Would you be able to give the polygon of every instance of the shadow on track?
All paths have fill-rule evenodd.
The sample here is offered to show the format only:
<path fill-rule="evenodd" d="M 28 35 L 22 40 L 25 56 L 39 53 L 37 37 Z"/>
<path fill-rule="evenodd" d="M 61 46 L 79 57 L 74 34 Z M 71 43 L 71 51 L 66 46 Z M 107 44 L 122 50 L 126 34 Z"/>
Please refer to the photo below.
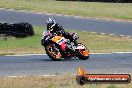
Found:
<path fill-rule="evenodd" d="M 1 64 L 6 63 L 38 63 L 51 62 L 70 62 L 68 61 L 73 62 L 88 61 L 86 60 L 81 60 L 77 58 L 65 59 L 63 59 L 59 61 L 52 61 L 49 57 L 45 56 L 0 56 L 0 63 L 3 63 Z"/>
<path fill-rule="evenodd" d="M 49 58 L 47 59 L 41 59 L 41 61 L 47 61 L 52 62 L 56 62 L 69 61 L 81 61 L 83 60 L 73 58 L 69 59 L 63 59 L 59 61 L 54 61 Z"/>

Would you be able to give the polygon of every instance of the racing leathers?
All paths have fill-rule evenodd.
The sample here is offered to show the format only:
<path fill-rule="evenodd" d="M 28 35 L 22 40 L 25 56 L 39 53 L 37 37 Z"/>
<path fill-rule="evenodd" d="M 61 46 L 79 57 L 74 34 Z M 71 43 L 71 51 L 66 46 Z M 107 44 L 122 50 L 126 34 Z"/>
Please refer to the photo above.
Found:
<path fill-rule="evenodd" d="M 61 35 L 65 37 L 65 38 L 70 40 L 72 42 L 77 46 L 77 43 L 75 39 L 74 40 L 75 33 L 70 33 L 65 31 L 62 27 L 63 26 L 61 26 L 57 23 L 55 24 L 51 27 L 53 29 L 50 29 L 50 33 L 54 34 L 55 33 L 59 35 Z M 47 28 L 48 30 L 48 27 Z"/>

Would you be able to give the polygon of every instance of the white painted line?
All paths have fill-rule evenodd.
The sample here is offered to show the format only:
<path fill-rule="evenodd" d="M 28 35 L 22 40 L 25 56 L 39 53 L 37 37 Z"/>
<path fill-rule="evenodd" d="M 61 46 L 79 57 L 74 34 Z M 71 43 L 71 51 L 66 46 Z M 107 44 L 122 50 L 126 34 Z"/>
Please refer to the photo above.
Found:
<path fill-rule="evenodd" d="M 110 36 L 114 36 L 116 34 L 109 34 Z"/>
<path fill-rule="evenodd" d="M 89 53 L 92 54 L 114 54 L 112 53 Z"/>
<path fill-rule="evenodd" d="M 84 32 L 89 32 L 87 31 L 81 31 Z"/>
<path fill-rule="evenodd" d="M 132 52 L 114 52 L 112 53 L 89 53 L 92 54 L 132 54 Z"/>
<path fill-rule="evenodd" d="M 94 18 L 98 20 L 101 18 Z"/>
<path fill-rule="evenodd" d="M 127 38 L 132 38 L 132 36 L 127 36 Z"/>
<path fill-rule="evenodd" d="M 6 8 L 0 8 L 2 10 Z"/>
<path fill-rule="evenodd" d="M 23 75 L 19 76 L 8 76 L 6 77 L 13 78 L 19 78 L 26 77 L 30 77 L 30 75 Z M 47 77 L 54 77 L 58 75 L 38 75 L 36 76 Z M 59 74 L 59 76 L 60 76 L 60 75 Z"/>
<path fill-rule="evenodd" d="M 44 55 L 48 55 L 46 54 L 19 54 L 17 55 L 4 55 L 7 56 L 35 56 Z M 113 52 L 111 53 L 89 53 L 92 54 L 132 54 L 132 52 Z"/>
<path fill-rule="evenodd" d="M 118 35 L 122 37 L 126 35 Z"/>
<path fill-rule="evenodd" d="M 132 52 L 114 52 L 114 54 L 132 54 Z"/>
<path fill-rule="evenodd" d="M 47 77 L 51 77 L 52 76 L 53 77 L 58 75 L 41 75 L 39 76 Z"/>
<path fill-rule="evenodd" d="M 44 13 L 38 12 L 35 14 L 42 14 Z"/>
<path fill-rule="evenodd" d="M 44 13 L 47 15 L 53 15 L 50 13 Z"/>
<path fill-rule="evenodd" d="M 107 33 L 100 33 L 101 35 L 105 35 Z"/>
<path fill-rule="evenodd" d="M 7 10 L 13 11 L 15 9 L 9 9 Z"/>
<path fill-rule="evenodd" d="M 90 33 L 94 33 L 94 34 L 98 32 L 92 32 Z"/>
<path fill-rule="evenodd" d="M 19 10 L 22 12 L 27 12 L 27 10 Z"/>
<path fill-rule="evenodd" d="M 64 15 L 58 14 L 51 14 L 54 15 L 58 16 L 62 16 Z"/>
<path fill-rule="evenodd" d="M 15 78 L 20 77 L 18 78 L 24 77 L 28 77 L 24 75 L 22 76 L 6 76 L 10 78 Z"/>
<path fill-rule="evenodd" d="M 36 55 L 34 56 L 39 55 L 48 55 L 46 54 L 19 54 L 17 55 L 4 55 L 7 56 L 33 56 Z"/>

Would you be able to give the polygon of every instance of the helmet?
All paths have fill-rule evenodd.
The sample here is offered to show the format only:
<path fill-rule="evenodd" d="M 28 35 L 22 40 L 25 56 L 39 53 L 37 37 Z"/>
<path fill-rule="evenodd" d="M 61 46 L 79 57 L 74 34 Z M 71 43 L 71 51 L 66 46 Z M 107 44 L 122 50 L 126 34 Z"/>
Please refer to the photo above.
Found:
<path fill-rule="evenodd" d="M 46 20 L 47 30 L 51 30 L 52 28 L 56 23 L 54 19 L 52 18 L 48 18 L 47 22 Z"/>

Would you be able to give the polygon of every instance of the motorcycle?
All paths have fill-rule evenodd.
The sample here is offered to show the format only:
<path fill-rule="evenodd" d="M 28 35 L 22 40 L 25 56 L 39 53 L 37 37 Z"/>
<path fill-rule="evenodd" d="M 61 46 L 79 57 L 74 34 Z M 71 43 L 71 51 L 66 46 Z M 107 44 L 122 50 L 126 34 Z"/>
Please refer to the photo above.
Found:
<path fill-rule="evenodd" d="M 76 45 L 71 41 L 68 39 L 67 39 L 61 35 L 55 34 L 50 33 L 50 31 L 45 31 L 43 34 L 43 36 L 41 42 L 42 46 L 44 46 L 46 53 L 49 57 L 50 58 L 54 61 L 59 61 L 62 59 L 60 58 L 68 59 L 74 57 L 76 58 L 77 57 L 82 60 L 85 60 L 89 58 L 89 51 L 87 47 L 81 43 L 78 43 L 77 40 L 79 37 L 78 38 L 77 33 L 74 33 L 73 39 L 77 42 L 77 45 Z"/>

